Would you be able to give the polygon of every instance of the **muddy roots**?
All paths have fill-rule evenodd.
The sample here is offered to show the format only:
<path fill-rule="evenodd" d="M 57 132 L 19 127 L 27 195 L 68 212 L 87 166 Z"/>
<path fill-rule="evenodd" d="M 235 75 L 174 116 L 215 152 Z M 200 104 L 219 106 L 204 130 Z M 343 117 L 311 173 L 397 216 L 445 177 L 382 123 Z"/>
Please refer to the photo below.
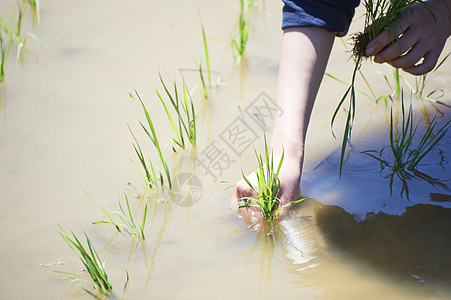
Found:
<path fill-rule="evenodd" d="M 352 53 L 355 59 L 362 58 L 366 58 L 370 57 L 366 54 L 366 48 L 370 41 L 370 37 L 368 31 L 364 31 L 366 32 L 359 32 L 352 35 L 351 37 L 353 44 Z"/>

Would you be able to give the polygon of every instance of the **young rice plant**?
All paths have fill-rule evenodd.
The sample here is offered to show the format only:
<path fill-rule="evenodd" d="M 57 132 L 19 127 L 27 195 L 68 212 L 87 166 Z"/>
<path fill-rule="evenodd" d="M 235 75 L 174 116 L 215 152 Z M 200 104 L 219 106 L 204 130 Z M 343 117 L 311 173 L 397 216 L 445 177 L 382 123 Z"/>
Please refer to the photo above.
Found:
<path fill-rule="evenodd" d="M 231 45 L 236 54 L 236 65 L 240 64 L 241 60 L 244 55 L 247 44 L 249 32 L 250 8 L 253 4 L 252 0 L 240 0 L 240 4 L 239 27 L 239 31 L 236 36 L 232 41 Z"/>
<path fill-rule="evenodd" d="M 86 271 L 89 275 L 89 277 L 84 274 L 79 274 L 57 271 L 56 272 L 63 274 L 72 279 L 72 282 L 76 282 L 80 285 L 87 283 L 92 282 L 96 289 L 103 295 L 108 295 L 113 288 L 108 278 L 105 268 L 105 262 L 101 261 L 99 256 L 86 233 L 84 233 L 87 244 L 87 248 L 85 248 L 76 235 L 72 232 L 69 234 L 59 226 L 61 230 L 58 234 L 62 237 L 67 244 L 76 254 L 84 265 Z M 92 294 L 89 290 L 84 289 L 87 293 Z"/>
<path fill-rule="evenodd" d="M 114 226 L 119 233 L 124 231 L 128 234 L 136 237 L 141 240 L 145 240 L 144 228 L 145 228 L 148 207 L 146 202 L 145 204 L 141 219 L 140 226 L 135 221 L 135 215 L 131 210 L 127 194 L 124 193 L 127 210 L 125 211 L 119 200 L 119 210 L 108 212 L 104 209 L 94 197 L 93 195 L 85 191 L 85 192 L 101 209 L 104 212 L 105 216 L 108 220 L 105 220 L 93 222 L 93 224 L 110 224 Z M 122 220 L 122 224 L 118 222 L 114 221 L 112 215 L 116 215 Z"/>
<path fill-rule="evenodd" d="M 170 92 L 160 73 L 159 75 L 160 81 L 164 89 L 166 95 L 175 113 L 177 122 L 174 121 L 174 118 L 165 100 L 157 89 L 156 92 L 164 108 L 171 126 L 176 136 L 177 137 L 172 139 L 174 143 L 183 149 L 185 149 L 185 143 L 184 136 L 185 134 L 192 146 L 196 144 L 196 117 L 193 102 L 187 86 L 182 75 L 183 84 L 182 85 L 182 96 L 179 95 L 178 88 L 175 80 L 173 84 L 174 93 Z M 174 152 L 177 151 L 173 147 Z"/>
<path fill-rule="evenodd" d="M 141 121 L 140 124 L 142 128 L 155 147 L 157 151 L 162 165 L 164 169 L 165 176 L 168 183 L 170 190 L 172 187 L 171 176 L 167 162 L 164 158 L 163 154 L 157 135 L 156 130 L 150 116 L 149 112 L 143 102 L 140 96 L 135 89 L 135 93 L 140 102 L 146 118 L 147 124 L 149 126 L 149 130 Z M 146 180 L 146 184 L 151 190 L 156 191 L 164 187 L 164 182 L 163 175 L 160 171 L 158 178 L 152 162 L 149 159 L 149 167 L 146 162 L 142 151 L 137 139 L 131 130 L 130 130 L 134 139 L 136 144 L 133 145 L 142 166 L 144 168 Z M 158 181 L 160 185 L 158 187 Z"/>
<path fill-rule="evenodd" d="M 280 181 L 278 176 L 284 159 L 284 152 L 283 152 L 276 170 L 274 166 L 273 153 L 269 154 L 267 142 L 265 136 L 265 149 L 264 158 L 256 152 L 255 147 L 254 150 L 258 164 L 258 168 L 253 172 L 256 176 L 258 185 L 258 190 L 257 191 L 250 181 L 249 181 L 241 170 L 242 174 L 244 180 L 250 188 L 256 192 L 258 196 L 246 197 L 243 199 L 238 199 L 238 208 L 254 207 L 260 209 L 263 219 L 270 221 L 274 220 L 278 215 L 282 208 L 297 204 L 305 199 L 301 199 L 282 205 L 281 201 L 278 197 L 280 189 Z"/>

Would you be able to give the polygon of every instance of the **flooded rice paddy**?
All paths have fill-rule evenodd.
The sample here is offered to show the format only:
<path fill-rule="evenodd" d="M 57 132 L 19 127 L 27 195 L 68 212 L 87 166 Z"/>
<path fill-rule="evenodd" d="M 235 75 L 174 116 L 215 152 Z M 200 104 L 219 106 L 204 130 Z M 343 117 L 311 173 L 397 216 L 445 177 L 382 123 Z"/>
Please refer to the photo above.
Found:
<path fill-rule="evenodd" d="M 375 104 L 360 93 L 352 142 L 341 179 L 337 178 L 341 141 L 333 139 L 330 128 L 331 115 L 347 86 L 329 77 L 324 78 L 310 124 L 301 189 L 306 200 L 293 208 L 287 218 L 270 228 L 251 229 L 229 209 L 232 183 L 257 166 L 252 147 L 263 150 L 263 134 L 269 135 L 274 114 L 284 114 L 275 104 L 278 64 L 281 40 L 281 1 L 258 1 L 251 10 L 249 39 L 245 55 L 237 67 L 230 44 L 238 31 L 239 1 L 186 0 L 154 0 L 150 1 L 98 0 L 89 2 L 41 0 L 40 24 L 32 26 L 28 14 L 24 16 L 23 32 L 31 31 L 50 48 L 51 52 L 33 39 L 28 39 L 22 63 L 16 64 L 13 50 L 8 56 L 2 88 L 2 118 L 0 126 L 0 266 L 0 299 L 53 299 L 92 298 L 63 275 L 53 271 L 82 272 L 83 265 L 58 234 L 58 225 L 80 237 L 86 232 L 106 264 L 107 273 L 117 299 L 448 299 L 451 295 L 451 201 L 450 180 L 451 136 L 447 135 L 418 168 L 425 176 L 404 181 L 388 168 L 381 170 L 379 161 L 360 152 L 367 150 L 379 150 L 389 143 L 389 108 L 382 102 Z M 191 90 L 197 117 L 197 144 L 175 153 L 171 150 L 174 134 L 155 91 L 163 91 L 158 75 L 159 70 L 167 82 L 175 79 L 181 84 L 181 72 Z M 129 96 L 136 89 L 150 112 L 174 181 L 174 192 L 153 196 L 144 188 L 129 126 L 141 143 L 145 156 L 160 166 L 158 154 L 138 123 L 146 121 L 139 101 Z M 125 193 L 138 217 L 148 203 L 144 241 L 117 232 L 113 225 L 91 224 L 106 218 L 98 203 L 107 211 L 117 210 L 119 201 L 124 205 Z M 444 125 L 450 118 L 451 108 L 413 96 L 405 81 L 414 84 L 414 77 L 403 74 L 404 101 L 413 105 L 415 120 L 428 122 L 436 114 L 438 125 Z M 327 72 L 349 82 L 353 66 L 342 43 L 337 38 Z M 213 87 L 207 100 L 203 99 L 197 64 L 204 56 L 201 21 L 205 29 L 211 63 Z M 430 78 L 426 90 L 443 90 L 442 102 L 451 106 L 451 61 L 446 61 Z M 365 62 L 362 70 L 378 96 L 392 93 L 379 71 L 391 78 L 390 68 Z M 3 0 L 0 4 L 0 16 L 7 21 L 14 19 L 16 2 Z M 363 21 L 359 9 L 350 32 L 361 30 Z M 340 137 L 345 115 L 344 111 L 334 128 Z M 441 57 L 451 51 L 449 41 Z M 370 93 L 361 80 L 358 88 Z M 129 280 L 124 294 L 123 289 L 128 273 Z M 424 132 L 423 122 L 417 131 Z M 84 191 L 94 196 L 95 202 Z"/>

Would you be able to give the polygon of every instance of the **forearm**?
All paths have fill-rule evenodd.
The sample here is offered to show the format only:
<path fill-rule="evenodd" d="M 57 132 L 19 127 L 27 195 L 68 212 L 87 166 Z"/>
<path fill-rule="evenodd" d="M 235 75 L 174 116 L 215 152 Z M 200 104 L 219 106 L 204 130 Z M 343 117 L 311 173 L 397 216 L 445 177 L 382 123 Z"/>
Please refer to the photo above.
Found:
<path fill-rule="evenodd" d="M 310 117 L 314 102 L 323 76 L 333 43 L 334 35 L 332 32 L 316 27 L 297 27 L 285 29 L 283 37 L 282 49 L 279 72 L 277 102 L 284 113 L 275 120 L 271 143 L 271 147 L 275 153 L 281 153 L 282 144 L 286 155 L 298 162 L 301 167 L 302 165 L 304 142 Z"/>

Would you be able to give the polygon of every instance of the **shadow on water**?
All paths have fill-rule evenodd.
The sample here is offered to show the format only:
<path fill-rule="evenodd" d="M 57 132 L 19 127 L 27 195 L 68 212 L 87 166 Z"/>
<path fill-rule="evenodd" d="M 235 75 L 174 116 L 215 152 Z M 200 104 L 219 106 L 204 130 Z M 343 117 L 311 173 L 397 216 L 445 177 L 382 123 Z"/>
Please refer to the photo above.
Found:
<path fill-rule="evenodd" d="M 359 268 L 379 272 L 383 277 L 396 279 L 391 283 L 399 287 L 426 288 L 427 293 L 438 295 L 451 293 L 451 258 L 448 253 L 451 248 L 451 235 L 449 231 L 451 227 L 451 209 L 429 204 L 419 204 L 407 207 L 405 212 L 398 216 L 384 213 L 368 214 L 364 220 L 357 220 L 354 216 L 337 206 L 325 205 L 311 198 L 309 198 L 292 210 L 290 218 L 286 222 L 288 241 L 293 244 L 297 241 L 303 241 L 304 245 L 299 246 L 305 251 L 289 249 L 287 256 L 292 260 L 298 271 L 303 271 L 307 268 L 312 268 L 324 262 L 325 258 L 332 256 L 341 261 L 350 265 L 361 262 L 364 267 Z M 431 201 L 440 202 L 451 202 L 451 195 L 431 194 Z M 296 256 L 305 260 L 303 261 L 296 260 Z M 332 267 L 326 272 L 334 272 Z M 311 248 L 305 247 L 310 243 Z"/>
<path fill-rule="evenodd" d="M 387 168 L 383 170 L 377 160 L 360 152 L 379 147 L 385 142 L 375 139 L 370 143 L 353 144 L 340 181 L 338 175 L 339 149 L 333 153 L 312 170 L 306 170 L 301 185 L 303 195 L 311 197 L 292 209 L 286 223 L 289 240 L 302 240 L 310 243 L 309 258 L 303 253 L 297 256 L 306 261 L 296 261 L 296 249 L 287 252 L 298 271 L 315 265 L 315 261 L 323 263 L 326 256 L 341 261 L 361 263 L 360 272 L 364 269 L 374 270 L 386 278 L 396 278 L 392 285 L 407 289 L 414 288 L 440 297 L 451 293 L 451 234 L 449 230 L 451 226 L 451 171 L 448 160 L 451 154 L 451 140 L 448 134 L 440 143 L 425 159 L 416 171 L 392 172 Z"/>

